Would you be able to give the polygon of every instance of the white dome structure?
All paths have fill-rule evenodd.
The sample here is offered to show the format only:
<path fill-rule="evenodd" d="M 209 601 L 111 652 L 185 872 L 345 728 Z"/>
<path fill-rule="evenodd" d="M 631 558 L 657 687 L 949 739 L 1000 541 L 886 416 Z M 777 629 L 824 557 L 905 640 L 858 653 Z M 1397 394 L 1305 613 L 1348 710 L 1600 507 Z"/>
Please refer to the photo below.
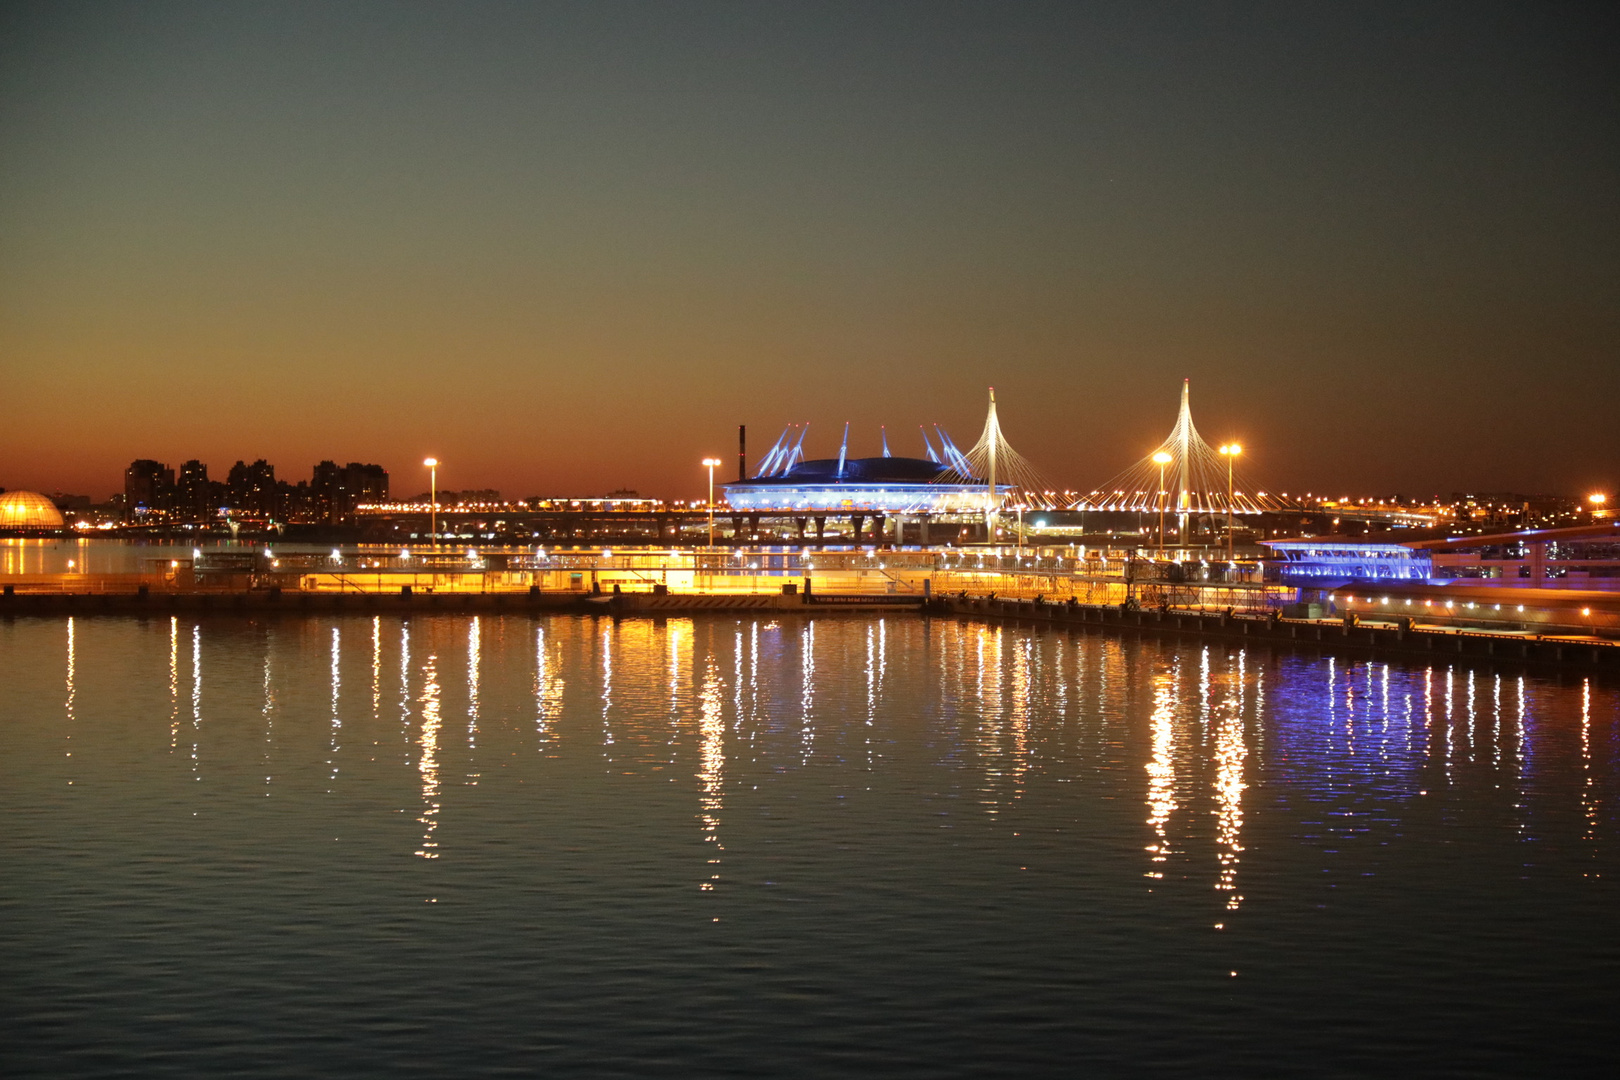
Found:
<path fill-rule="evenodd" d="M 28 491 L 7 491 L 0 494 L 0 531 L 45 530 L 59 530 L 65 527 L 64 518 L 56 506 L 47 498 L 39 493 Z"/>

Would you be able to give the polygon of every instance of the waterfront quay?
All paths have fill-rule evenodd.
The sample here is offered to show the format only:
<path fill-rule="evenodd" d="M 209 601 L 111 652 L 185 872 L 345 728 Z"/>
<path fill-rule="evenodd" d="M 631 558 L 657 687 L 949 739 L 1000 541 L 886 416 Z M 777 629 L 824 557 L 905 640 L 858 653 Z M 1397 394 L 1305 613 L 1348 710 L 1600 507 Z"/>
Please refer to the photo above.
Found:
<path fill-rule="evenodd" d="M 315 550 L 284 547 L 187 548 L 139 558 L 135 569 L 114 573 L 39 571 L 0 575 L 9 595 L 384 595 L 399 597 L 526 594 L 578 598 L 618 594 L 681 595 L 875 595 L 920 599 L 944 591 L 975 595 L 1072 596 L 1085 603 L 1236 607 L 1266 609 L 1292 596 L 1290 589 L 1263 581 L 1258 563 L 1155 562 L 1130 549 L 1082 548 L 876 549 L 817 550 L 775 547 L 728 549 L 663 548 L 564 550 L 537 548 L 400 548 L 364 545 Z"/>
<path fill-rule="evenodd" d="M 1033 623 L 1076 630 L 1172 639 L 1189 638 L 1211 639 L 1247 647 L 1300 648 L 1392 659 L 1486 665 L 1494 667 L 1562 669 L 1620 677 L 1620 649 L 1613 640 L 1581 635 L 1552 636 L 1401 622 L 1375 622 L 1356 619 L 1294 619 L 1236 611 L 1213 612 L 1167 608 L 1144 610 L 1042 599 L 956 596 L 933 599 L 923 607 L 927 612 L 963 618 Z"/>
<path fill-rule="evenodd" d="M 754 549 L 404 549 L 373 546 L 308 550 L 248 547 L 206 550 L 195 548 L 142 558 L 136 572 L 0 574 L 0 617 L 113 614 L 526 613 L 578 612 L 613 617 L 655 617 L 727 611 L 812 616 L 910 611 L 957 618 L 1016 619 L 1093 631 L 1171 637 L 1192 635 L 1251 644 L 1620 672 L 1620 594 L 1582 591 L 1391 582 L 1337 590 L 1310 604 L 1260 563 L 1201 559 L 1157 560 L 1138 550 L 1101 548 L 864 550 Z"/>
<path fill-rule="evenodd" d="M 1241 647 L 1288 648 L 1398 659 L 1536 669 L 1553 669 L 1620 677 L 1620 643 L 1588 634 L 1542 634 L 1398 621 L 1285 617 L 1272 611 L 1085 603 L 1072 596 L 931 593 L 779 591 L 775 592 L 613 592 L 543 591 L 533 586 L 526 591 L 511 590 L 430 592 L 225 590 L 147 591 L 90 594 L 65 592 L 6 593 L 0 597 L 0 618 L 103 615 L 149 617 L 467 614 L 504 615 L 583 614 L 611 618 L 656 618 L 716 614 L 814 617 L 901 614 L 1037 624 L 1057 629 L 1166 639 L 1201 638 Z"/>

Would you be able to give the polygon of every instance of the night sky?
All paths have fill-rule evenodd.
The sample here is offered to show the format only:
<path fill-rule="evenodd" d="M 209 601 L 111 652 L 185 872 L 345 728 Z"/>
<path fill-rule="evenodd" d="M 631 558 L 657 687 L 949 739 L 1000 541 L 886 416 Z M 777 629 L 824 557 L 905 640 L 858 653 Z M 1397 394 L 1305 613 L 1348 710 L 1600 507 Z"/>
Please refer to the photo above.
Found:
<path fill-rule="evenodd" d="M 441 457 L 440 485 L 529 494 L 598 494 L 624 486 L 675 499 L 702 495 L 704 455 L 735 459 L 735 425 L 747 422 L 756 459 L 786 422 L 811 421 L 811 456 L 834 455 L 843 421 L 854 421 L 851 454 L 875 453 L 880 422 L 898 453 L 921 454 L 915 425 L 938 420 L 965 446 L 977 436 L 992 383 L 1010 442 L 1061 485 L 1090 489 L 1146 453 L 1169 431 L 1184 376 L 1205 438 L 1243 440 L 1251 474 L 1277 490 L 1425 494 L 1467 490 L 1583 492 L 1620 483 L 1620 32 L 1611 3 L 890 4 L 46 3 L 0 7 L 0 486 L 108 494 L 132 457 L 202 458 L 219 478 L 237 458 L 267 457 L 295 481 L 321 458 L 383 463 L 400 495 L 426 489 L 424 455 Z"/>

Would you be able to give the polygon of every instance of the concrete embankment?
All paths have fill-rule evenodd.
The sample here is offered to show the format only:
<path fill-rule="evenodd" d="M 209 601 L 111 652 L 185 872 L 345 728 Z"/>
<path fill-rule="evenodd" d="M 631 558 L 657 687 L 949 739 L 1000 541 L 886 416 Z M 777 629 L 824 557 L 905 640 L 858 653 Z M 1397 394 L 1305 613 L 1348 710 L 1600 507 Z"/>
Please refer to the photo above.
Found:
<path fill-rule="evenodd" d="M 614 617 L 650 617 L 752 612 L 821 616 L 837 614 L 921 612 L 933 616 L 1019 621 L 1086 631 L 1175 638 L 1197 637 L 1248 645 L 1298 648 L 1412 660 L 1473 663 L 1620 675 L 1620 643 L 1588 638 L 1546 637 L 1432 628 L 1281 619 L 1267 616 L 1174 610 L 1124 610 L 1119 607 L 999 597 L 924 597 L 887 594 L 797 594 L 583 593 L 576 591 L 430 592 L 394 593 L 255 590 L 246 592 L 199 591 L 96 593 L 17 593 L 0 596 L 0 618 L 114 615 L 137 616 L 369 614 L 593 614 Z"/>
<path fill-rule="evenodd" d="M 1281 619 L 1269 616 L 1171 610 L 1123 610 L 1117 606 L 1100 606 L 1021 599 L 943 597 L 929 601 L 923 609 L 929 614 L 1026 622 L 1100 632 L 1175 638 L 1205 638 L 1246 645 L 1294 648 L 1434 662 L 1466 662 L 1508 667 L 1547 668 L 1620 677 L 1620 644 L 1594 639 L 1543 637 L 1411 627 Z"/>
<path fill-rule="evenodd" d="M 21 616 L 219 614 L 243 613 L 272 614 L 544 613 L 563 612 L 624 616 L 746 611 L 825 614 L 919 610 L 923 598 L 880 594 L 765 594 L 593 593 L 536 590 L 477 592 L 443 591 L 413 591 L 406 593 L 266 590 L 236 591 L 191 590 L 105 593 L 21 592 L 0 595 L 0 618 Z"/>

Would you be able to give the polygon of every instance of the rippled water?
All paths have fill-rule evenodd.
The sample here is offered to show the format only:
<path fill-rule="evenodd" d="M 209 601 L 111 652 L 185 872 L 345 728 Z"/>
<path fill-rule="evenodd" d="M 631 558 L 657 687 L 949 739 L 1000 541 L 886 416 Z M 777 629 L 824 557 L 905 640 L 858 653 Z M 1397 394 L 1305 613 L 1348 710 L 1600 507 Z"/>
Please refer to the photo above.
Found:
<path fill-rule="evenodd" d="M 7 846 L 0 888 L 0 1071 L 8 1075 L 966 1075 L 1285 1074 L 1550 1075 L 1584 1065 L 1606 1067 L 1620 961 L 1615 842 L 1620 703 L 1613 688 L 1570 682 L 912 618 L 624 620 L 563 617 L 341 617 L 268 620 L 17 619 L 0 623 L 0 797 Z"/>

